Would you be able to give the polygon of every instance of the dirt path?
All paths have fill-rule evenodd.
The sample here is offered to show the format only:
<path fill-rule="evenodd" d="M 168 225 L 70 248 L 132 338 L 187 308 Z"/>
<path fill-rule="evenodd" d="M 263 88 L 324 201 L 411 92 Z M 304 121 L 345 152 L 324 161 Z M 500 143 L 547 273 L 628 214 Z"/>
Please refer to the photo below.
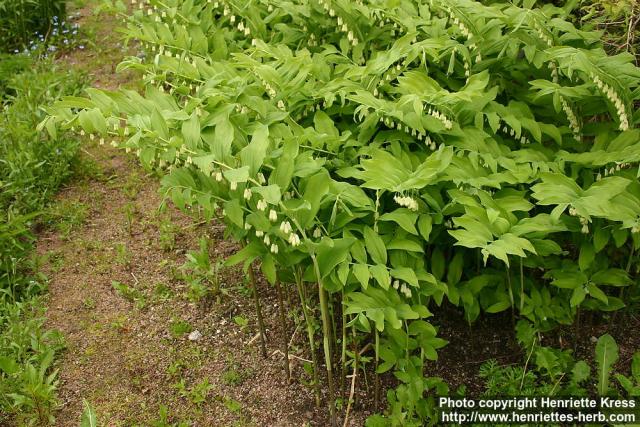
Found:
<path fill-rule="evenodd" d="M 281 355 L 276 352 L 280 337 L 273 335 L 268 327 L 277 323 L 277 308 L 273 297 L 262 302 L 268 331 L 270 357 L 265 360 L 259 355 L 253 307 L 244 275 L 240 271 L 221 268 L 209 278 L 220 281 L 225 293 L 219 301 L 193 302 L 191 287 L 179 267 L 185 263 L 188 251 L 198 250 L 200 237 L 207 237 L 213 265 L 233 253 L 237 247 L 225 241 L 221 226 L 200 224 L 170 206 L 161 212 L 158 179 L 143 172 L 133 157 L 109 147 L 87 141 L 83 155 L 92 170 L 88 178 L 71 184 L 58 195 L 56 205 L 61 217 L 56 230 L 42 233 L 37 251 L 48 259 L 43 269 L 50 278 L 49 292 L 48 327 L 60 330 L 66 339 L 67 348 L 60 361 L 59 410 L 56 415 L 58 426 L 78 426 L 84 398 L 95 408 L 102 426 L 163 425 L 162 421 L 186 421 L 195 426 L 221 426 L 238 425 L 279 426 L 322 425 L 324 410 L 316 410 L 311 389 L 298 380 L 305 375 L 302 365 L 293 362 L 294 383 L 290 386 L 285 383 Z M 113 89 L 124 84 L 136 87 L 132 75 L 113 76 L 114 67 L 123 55 L 122 47 L 113 38 L 113 28 L 118 25 L 114 17 L 92 16 L 90 5 L 81 10 L 80 24 L 95 31 L 96 46 L 64 55 L 59 61 L 89 71 L 96 86 Z M 196 330 L 201 338 L 191 341 L 188 334 Z M 360 424 L 365 414 L 356 414 Z"/>

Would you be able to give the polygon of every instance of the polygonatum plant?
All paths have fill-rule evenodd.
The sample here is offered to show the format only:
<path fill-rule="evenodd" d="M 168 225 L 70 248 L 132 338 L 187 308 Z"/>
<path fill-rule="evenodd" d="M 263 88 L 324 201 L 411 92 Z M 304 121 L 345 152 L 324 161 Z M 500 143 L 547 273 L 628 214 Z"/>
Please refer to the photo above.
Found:
<path fill-rule="evenodd" d="M 640 73 L 629 54 L 606 56 L 597 33 L 574 28 L 561 8 L 495 1 L 485 5 L 473 0 L 310 0 L 134 0 L 134 13 L 123 15 L 126 36 L 139 44 L 145 54 L 125 59 L 117 68 L 139 70 L 145 91 L 88 89 L 86 97 L 67 98 L 51 107 L 41 129 L 75 131 L 136 153 L 144 166 L 164 172 L 163 191 L 179 207 L 223 220 L 228 234 L 244 246 L 228 263 L 243 263 L 250 273 L 255 260 L 270 283 L 300 295 L 317 377 L 314 341 L 315 314 L 320 313 L 331 422 L 336 423 L 336 384 L 345 380 L 346 347 L 371 341 L 377 373 L 392 372 L 399 386 L 388 393 L 389 411 L 371 419 L 370 425 L 421 425 L 433 419 L 427 405 L 432 393 L 444 392 L 446 387 L 427 373 L 445 342 L 429 319 L 441 304 L 460 306 L 470 324 L 482 313 L 511 312 L 535 323 L 541 330 L 572 321 L 580 310 L 618 310 L 638 294 L 637 250 L 640 246 L 640 133 L 634 104 L 640 96 Z M 630 288 L 627 293 L 612 293 L 612 287 Z"/>

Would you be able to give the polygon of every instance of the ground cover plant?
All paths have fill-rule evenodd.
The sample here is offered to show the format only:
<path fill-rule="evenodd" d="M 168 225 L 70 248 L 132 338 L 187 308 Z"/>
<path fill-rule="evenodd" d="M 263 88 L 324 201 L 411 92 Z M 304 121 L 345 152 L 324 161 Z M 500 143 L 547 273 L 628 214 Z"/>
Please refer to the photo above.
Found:
<path fill-rule="evenodd" d="M 638 299 L 638 253 L 640 242 L 639 133 L 636 126 L 640 73 L 631 54 L 606 55 L 598 32 L 578 29 L 568 21 L 567 11 L 548 4 L 538 8 L 502 2 L 448 1 L 153 1 L 135 2 L 136 11 L 126 18 L 126 34 L 144 47 L 145 54 L 125 60 L 118 68 L 139 70 L 145 75 L 145 92 L 87 90 L 88 97 L 69 97 L 55 105 L 40 126 L 53 134 L 66 129 L 136 152 L 144 166 L 165 172 L 163 190 L 179 208 L 224 220 L 228 235 L 244 246 L 227 264 L 242 263 L 253 283 L 256 265 L 280 294 L 297 296 L 306 323 L 314 387 L 326 384 L 329 419 L 336 424 L 338 395 L 347 398 L 340 415 L 347 418 L 358 373 L 362 349 L 372 351 L 375 400 L 382 399 L 381 374 L 391 373 L 395 379 L 384 414 L 370 417 L 369 425 L 419 425 L 436 421 L 432 396 L 449 391 L 442 380 L 429 376 L 430 365 L 446 343 L 429 320 L 436 308 L 447 303 L 461 308 L 470 324 L 482 314 L 509 312 L 540 332 L 579 322 L 585 312 L 606 313 L 634 309 Z M 321 324 L 321 349 L 316 348 L 316 324 Z M 625 389 L 634 390 L 633 380 L 619 380 Z M 256 310 L 260 313 L 260 294 L 254 292 Z"/>
<path fill-rule="evenodd" d="M 0 116 L 0 423 L 6 423 L 11 418 L 24 425 L 50 422 L 54 408 L 57 373 L 54 367 L 54 356 L 63 348 L 60 334 L 44 329 L 42 292 L 46 287 L 46 277 L 37 271 L 41 260 L 33 256 L 32 249 L 35 238 L 34 227 L 54 193 L 73 172 L 79 145 L 77 140 L 61 133 L 56 139 L 34 129 L 46 114 L 40 109 L 41 105 L 50 103 L 64 95 L 77 94 L 85 81 L 81 75 L 56 70 L 51 62 L 37 63 L 26 57 L 7 58 L 8 66 L 1 66 L 0 82 L 2 109 Z M 6 65 L 4 56 L 0 61 Z"/>

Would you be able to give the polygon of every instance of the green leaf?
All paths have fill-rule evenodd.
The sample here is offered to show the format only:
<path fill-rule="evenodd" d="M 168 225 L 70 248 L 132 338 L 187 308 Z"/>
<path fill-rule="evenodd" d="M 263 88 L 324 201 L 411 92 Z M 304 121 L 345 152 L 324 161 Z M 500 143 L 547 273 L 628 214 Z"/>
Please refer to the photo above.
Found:
<path fill-rule="evenodd" d="M 215 157 L 218 161 L 225 162 L 227 158 L 231 153 L 231 148 L 234 137 L 234 128 L 233 126 L 227 117 L 222 117 L 216 124 L 214 134 L 213 144 L 210 148 Z M 248 172 L 249 168 L 250 167 L 245 166 Z"/>
<path fill-rule="evenodd" d="M 595 257 L 595 250 L 593 245 L 588 242 L 584 242 L 581 247 L 579 257 L 579 267 L 581 271 L 587 270 L 592 264 Z"/>
<path fill-rule="evenodd" d="M 598 339 L 595 351 L 595 360 L 597 365 L 598 385 L 597 390 L 600 396 L 608 395 L 609 387 L 609 380 L 611 371 L 619 356 L 618 351 L 618 347 L 615 341 L 611 335 L 605 334 Z"/>
<path fill-rule="evenodd" d="M 282 191 L 286 191 L 289 187 L 295 168 L 295 159 L 298 155 L 299 145 L 294 139 L 286 140 L 282 148 L 282 153 L 278 161 L 276 168 L 269 178 L 269 183 L 276 184 L 281 188 Z"/>
<path fill-rule="evenodd" d="M 496 313 L 501 312 L 508 309 L 511 305 L 510 301 L 505 299 L 502 300 L 497 302 L 489 306 L 485 311 L 489 313 Z"/>
<path fill-rule="evenodd" d="M 580 305 L 584 300 L 586 296 L 586 294 L 585 290 L 583 286 L 579 286 L 575 288 L 574 289 L 570 300 L 570 304 L 572 307 L 576 307 Z"/>
<path fill-rule="evenodd" d="M 628 274 L 625 270 L 619 269 L 607 269 L 603 270 L 600 270 L 591 276 L 590 280 L 594 283 L 602 285 L 621 286 L 628 286 L 633 284 L 633 280 L 631 280 Z"/>
<path fill-rule="evenodd" d="M 237 199 L 232 200 L 224 203 L 224 209 L 227 217 L 232 223 L 241 228 L 244 227 L 244 214 L 242 208 L 239 203 Z"/>
<path fill-rule="evenodd" d="M 364 289 L 367 289 L 369 282 L 370 276 L 369 267 L 365 264 L 353 264 L 352 271 L 354 275 Z"/>
<path fill-rule="evenodd" d="M 440 249 L 441 248 L 437 248 L 433 250 L 431 258 L 431 272 L 436 279 L 440 280 L 443 278 L 445 270 L 445 259 L 443 253 Z"/>
<path fill-rule="evenodd" d="M 253 135 L 250 143 L 240 151 L 240 157 L 243 166 L 249 167 L 249 173 L 251 176 L 255 176 L 264 162 L 269 144 L 269 128 L 265 125 L 260 125 Z"/>
<path fill-rule="evenodd" d="M 4 372 L 8 375 L 11 375 L 17 372 L 18 372 L 19 368 L 16 362 L 12 357 L 8 356 L 0 356 L 0 370 Z"/>
<path fill-rule="evenodd" d="M 370 227 L 366 226 L 363 231 L 364 236 L 365 246 L 373 261 L 378 264 L 386 264 L 387 260 L 387 251 L 384 243 L 381 237 L 374 231 Z"/>
<path fill-rule="evenodd" d="M 168 127 L 166 122 L 164 118 L 158 109 L 159 108 L 154 108 L 152 112 L 151 119 L 151 123 L 153 130 L 157 132 L 160 137 L 166 140 L 168 140 L 170 136 Z"/>
<path fill-rule="evenodd" d="M 272 185 L 256 187 L 252 187 L 252 191 L 253 191 L 261 195 L 264 200 L 268 203 L 272 205 L 276 205 L 280 202 L 281 198 L 281 194 L 279 186 L 275 184 L 270 184 Z"/>
<path fill-rule="evenodd" d="M 232 266 L 241 263 L 241 262 L 250 263 L 258 257 L 263 253 L 263 249 L 259 243 L 255 242 L 252 242 L 225 260 L 225 266 Z"/>
<path fill-rule="evenodd" d="M 417 218 L 418 218 L 418 214 L 413 212 L 408 209 L 404 208 L 400 208 L 385 214 L 379 217 L 379 221 L 393 221 L 397 223 L 402 228 L 411 234 L 418 235 L 418 232 L 415 227 L 415 223 Z"/>
<path fill-rule="evenodd" d="M 277 279 L 275 262 L 273 257 L 269 253 L 263 257 L 261 265 L 261 270 L 263 274 L 270 284 L 275 284 Z"/>
<path fill-rule="evenodd" d="M 413 286 L 418 287 L 419 283 L 418 284 L 418 279 L 414 270 L 409 268 L 404 267 L 400 267 L 391 270 L 391 276 L 395 278 L 399 279 Z"/>
<path fill-rule="evenodd" d="M 182 124 L 182 134 L 185 142 L 188 147 L 193 148 L 197 148 L 200 142 L 201 130 L 200 122 L 197 115 L 195 111 L 194 111 L 188 120 L 184 121 Z"/>
<path fill-rule="evenodd" d="M 317 262 L 321 277 L 324 278 L 330 274 L 337 265 L 349 261 L 349 251 L 351 246 L 355 240 L 354 238 L 348 238 L 334 239 L 324 238 L 318 246 L 317 249 Z"/>
<path fill-rule="evenodd" d="M 464 262 L 464 257 L 462 252 L 458 251 L 454 256 L 448 267 L 447 278 L 447 282 L 449 286 L 454 286 L 460 281 L 462 274 Z"/>
<path fill-rule="evenodd" d="M 433 220 L 430 214 L 423 214 L 419 216 L 418 223 L 418 229 L 421 235 L 425 241 L 429 241 L 429 237 L 431 233 L 432 229 Z"/>
<path fill-rule="evenodd" d="M 369 270 L 372 276 L 384 290 L 388 289 L 391 281 L 389 273 L 385 265 L 381 264 L 375 264 L 377 265 L 369 266 Z"/>
<path fill-rule="evenodd" d="M 223 174 L 226 179 L 231 182 L 242 183 L 246 182 L 249 178 L 249 166 L 245 166 L 235 169 L 229 169 L 224 171 Z"/>
<path fill-rule="evenodd" d="M 586 287 L 588 292 L 593 298 L 597 299 L 602 302 L 606 305 L 608 304 L 608 299 L 605 293 L 594 284 L 590 282 L 586 284 Z"/>
<path fill-rule="evenodd" d="M 303 196 L 303 200 L 307 201 L 310 207 L 309 210 L 299 212 L 298 215 L 299 220 L 302 227 L 309 227 L 314 221 L 315 216 L 320 208 L 320 205 L 323 197 L 329 192 L 331 180 L 326 170 L 322 169 L 320 172 L 308 178 Z"/>
<path fill-rule="evenodd" d="M 419 253 L 425 252 L 423 248 L 420 244 L 413 240 L 406 238 L 394 238 L 387 246 L 387 250 L 399 250 L 413 252 L 421 252 Z"/>
<path fill-rule="evenodd" d="M 83 399 L 83 411 L 80 423 L 80 427 L 97 427 L 98 425 L 97 417 L 95 411 L 87 400 Z"/>
<path fill-rule="evenodd" d="M 608 229 L 604 227 L 597 227 L 594 232 L 593 241 L 594 249 L 596 253 L 601 251 L 605 247 L 608 242 L 610 238 L 610 233 Z"/>

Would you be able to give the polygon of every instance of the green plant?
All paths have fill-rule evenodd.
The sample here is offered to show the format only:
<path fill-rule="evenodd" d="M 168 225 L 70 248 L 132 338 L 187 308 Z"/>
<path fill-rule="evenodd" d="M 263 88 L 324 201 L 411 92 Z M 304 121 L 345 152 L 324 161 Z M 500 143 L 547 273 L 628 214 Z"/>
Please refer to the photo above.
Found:
<path fill-rule="evenodd" d="M 192 403 L 199 406 L 204 403 L 208 396 L 210 392 L 214 387 L 207 378 L 195 384 L 189 389 L 187 389 L 184 378 L 174 385 L 180 395 L 188 399 Z"/>
<path fill-rule="evenodd" d="M 117 243 L 113 246 L 116 252 L 115 257 L 116 262 L 127 267 L 130 266 L 132 255 L 127 246 L 126 243 Z"/>
<path fill-rule="evenodd" d="M 125 218 L 126 230 L 129 235 L 133 235 L 133 225 L 136 219 L 137 209 L 135 203 L 131 202 L 127 202 L 124 206 L 123 211 L 124 209 Z"/>
<path fill-rule="evenodd" d="M 220 273 L 223 266 L 223 261 L 217 260 L 212 263 L 210 257 L 206 238 L 201 238 L 199 242 L 200 247 L 198 251 L 191 251 L 186 254 L 187 261 L 179 268 L 184 274 L 183 278 L 189 284 L 188 298 L 193 301 L 198 301 L 208 296 L 213 296 L 218 297 L 221 291 L 221 286 Z"/>
<path fill-rule="evenodd" d="M 123 283 L 116 281 L 112 281 L 112 286 L 117 293 L 124 298 L 134 303 L 135 307 L 139 309 L 144 309 L 147 303 L 145 295 L 139 290 L 133 287 Z"/>
<path fill-rule="evenodd" d="M 249 319 L 244 316 L 234 316 L 233 321 L 242 329 L 243 329 L 247 327 L 249 323 Z"/>
<path fill-rule="evenodd" d="M 175 249 L 177 232 L 179 228 L 168 218 L 162 218 L 159 224 L 159 241 L 161 249 L 166 252 L 171 251 Z"/>
<path fill-rule="evenodd" d="M 74 171 L 78 143 L 65 133 L 50 137 L 34 128 L 44 115 L 41 106 L 51 102 L 63 95 L 76 95 L 85 82 L 83 77 L 70 72 L 63 72 L 50 62 L 13 57 L 9 59 L 3 56 L 0 60 L 0 102 L 2 106 L 0 113 L 0 424 L 32 425 L 51 423 L 56 405 L 57 372 L 54 368 L 54 359 L 64 346 L 61 334 L 46 329 L 42 308 L 46 305 L 38 295 L 46 290 L 47 279 L 39 270 L 43 259 L 33 254 L 34 226 L 50 217 L 48 205 L 56 191 Z M 0 32 L 12 29 L 9 24 L 4 25 L 8 15 L 1 13 Z M 58 256 L 53 262 L 55 268 L 59 268 L 64 260 Z M 9 3 L 0 1 L 0 9 Z M 7 72 L 16 72 L 8 77 Z M 8 45 L 0 43 L 3 49 Z"/>
<path fill-rule="evenodd" d="M 190 323 L 184 320 L 172 319 L 169 326 L 169 330 L 171 334 L 174 338 L 179 338 L 192 331 L 193 329 Z"/>
<path fill-rule="evenodd" d="M 94 409 L 89 402 L 83 399 L 83 411 L 80 422 L 80 427 L 98 427 L 98 421 L 97 416 Z"/>
<path fill-rule="evenodd" d="M 461 308 L 470 324 L 481 315 L 510 311 L 513 318 L 529 319 L 540 332 L 578 320 L 582 311 L 612 312 L 634 303 L 639 295 L 637 262 L 640 245 L 640 188 L 637 173 L 640 134 L 634 104 L 640 96 L 640 73 L 629 54 L 606 55 L 598 32 L 578 30 L 567 19 L 567 11 L 549 4 L 533 7 L 531 2 L 424 1 L 348 1 L 215 3 L 196 1 L 186 3 L 168 2 L 129 17 L 126 33 L 146 47 L 147 57 L 125 59 L 118 69 L 136 69 L 145 74 L 146 92 L 91 92 L 87 98 L 65 100 L 50 109 L 40 128 L 80 129 L 101 138 L 123 137 L 122 148 L 136 151 L 144 166 L 165 173 L 161 186 L 178 208 L 225 221 L 227 235 L 239 241 L 243 249 L 227 260 L 227 265 L 242 264 L 253 292 L 262 352 L 266 354 L 260 285 L 253 268 L 259 266 L 268 283 L 298 297 L 308 336 L 312 380 L 319 403 L 319 369 L 325 368 L 329 425 L 337 423 L 335 400 L 349 364 L 347 348 L 368 338 L 373 349 L 373 394 L 376 405 L 382 395 L 380 375 L 391 372 L 400 385 L 387 393 L 388 409 L 370 422 L 394 425 L 423 425 L 433 418 L 433 396 L 448 390 L 442 380 L 423 376 L 445 343 L 430 320 L 432 308 L 448 303 Z M 558 380 L 569 364 L 566 353 L 540 348 L 533 359 L 549 382 Z M 203 243 L 189 262 L 203 271 L 212 271 Z M 323 358 L 317 358 L 316 335 L 320 338 Z"/>

